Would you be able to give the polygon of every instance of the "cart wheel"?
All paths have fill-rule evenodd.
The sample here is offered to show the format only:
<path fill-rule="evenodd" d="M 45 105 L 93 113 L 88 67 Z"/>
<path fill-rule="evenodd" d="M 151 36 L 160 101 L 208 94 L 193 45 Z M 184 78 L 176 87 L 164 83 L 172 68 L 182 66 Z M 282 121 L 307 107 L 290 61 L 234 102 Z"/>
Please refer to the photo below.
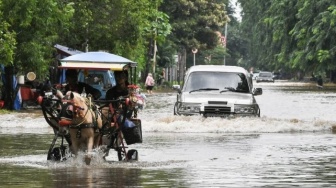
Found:
<path fill-rule="evenodd" d="M 48 160 L 59 161 L 61 160 L 62 156 L 62 152 L 60 148 L 61 147 L 56 147 L 52 149 L 52 150 L 48 155 Z"/>
<path fill-rule="evenodd" d="M 130 160 L 134 161 L 138 161 L 138 151 L 134 149 L 132 149 L 128 151 L 127 154 L 127 159 Z"/>
<path fill-rule="evenodd" d="M 118 160 L 121 161 L 124 159 L 124 155 L 121 148 L 118 148 L 117 150 Z"/>
<path fill-rule="evenodd" d="M 48 154 L 47 160 L 59 161 L 63 161 L 66 160 L 67 151 L 65 150 L 68 149 L 64 146 L 60 146 L 62 147 L 57 147 L 53 148 L 51 152 L 49 153 Z"/>

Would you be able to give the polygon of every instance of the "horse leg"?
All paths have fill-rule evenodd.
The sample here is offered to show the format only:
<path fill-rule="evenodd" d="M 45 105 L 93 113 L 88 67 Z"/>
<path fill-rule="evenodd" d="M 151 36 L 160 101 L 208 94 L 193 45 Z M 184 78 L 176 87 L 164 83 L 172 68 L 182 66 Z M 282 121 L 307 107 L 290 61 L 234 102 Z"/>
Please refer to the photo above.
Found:
<path fill-rule="evenodd" d="M 98 148 L 101 144 L 102 135 L 98 132 L 99 133 L 95 132 L 94 135 L 94 141 L 93 148 Z"/>
<path fill-rule="evenodd" d="M 72 154 L 76 155 L 74 156 L 77 157 L 79 148 L 79 143 L 80 143 L 77 137 L 76 138 L 77 133 L 77 129 L 70 129 L 70 136 L 72 144 L 71 145 L 71 150 Z"/>
<path fill-rule="evenodd" d="M 88 165 L 90 165 L 91 160 L 92 156 L 93 147 L 94 143 L 94 132 L 92 135 L 87 138 L 87 153 L 85 157 L 85 163 Z"/>

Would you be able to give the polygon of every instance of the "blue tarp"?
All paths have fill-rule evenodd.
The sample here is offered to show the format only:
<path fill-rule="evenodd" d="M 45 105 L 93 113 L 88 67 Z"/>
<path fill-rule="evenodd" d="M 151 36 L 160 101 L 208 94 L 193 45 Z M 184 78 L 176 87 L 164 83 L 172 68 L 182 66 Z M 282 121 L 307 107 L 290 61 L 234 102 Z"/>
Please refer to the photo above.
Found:
<path fill-rule="evenodd" d="M 16 88 L 21 86 L 18 86 L 18 82 L 15 76 L 13 76 L 13 88 L 14 92 L 17 92 L 16 95 L 13 106 L 14 111 L 15 110 L 19 110 L 21 109 L 22 101 L 21 95 L 20 88 Z"/>
<path fill-rule="evenodd" d="M 22 102 L 21 97 L 21 93 L 19 88 L 17 79 L 15 75 L 13 75 L 13 84 L 12 86 L 13 92 L 18 92 L 14 94 L 16 94 L 15 99 L 13 105 L 13 109 L 16 110 L 20 110 L 21 108 L 21 104 Z M 2 74 L 1 75 L 3 84 L 6 85 L 5 72 L 5 68 L 3 64 L 0 64 L 1 72 Z"/>

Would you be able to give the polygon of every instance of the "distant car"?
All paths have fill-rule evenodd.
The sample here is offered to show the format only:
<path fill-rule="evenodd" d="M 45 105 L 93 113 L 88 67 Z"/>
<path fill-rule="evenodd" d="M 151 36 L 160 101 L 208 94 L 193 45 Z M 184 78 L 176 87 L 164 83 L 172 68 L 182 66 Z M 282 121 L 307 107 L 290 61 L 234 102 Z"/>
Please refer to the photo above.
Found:
<path fill-rule="evenodd" d="M 260 117 L 260 109 L 255 98 L 255 96 L 262 94 L 262 88 L 253 88 L 252 76 L 242 67 L 217 65 L 197 65 L 189 68 L 185 75 L 183 89 L 178 89 L 177 100 L 174 107 L 174 115 L 195 115 L 199 114 L 205 117 L 229 117 L 244 116 Z"/>
<path fill-rule="evenodd" d="M 256 81 L 257 83 L 262 82 L 273 82 L 274 84 L 273 74 L 271 72 L 267 72 L 263 71 L 265 72 L 260 72 L 257 78 L 256 77 Z"/>

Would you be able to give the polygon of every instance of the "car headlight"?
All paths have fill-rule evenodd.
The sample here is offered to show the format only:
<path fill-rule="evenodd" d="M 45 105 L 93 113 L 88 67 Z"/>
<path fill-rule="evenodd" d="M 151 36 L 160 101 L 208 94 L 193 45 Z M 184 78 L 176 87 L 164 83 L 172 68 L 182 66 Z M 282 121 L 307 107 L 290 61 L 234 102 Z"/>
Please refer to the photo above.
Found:
<path fill-rule="evenodd" d="M 254 105 L 235 105 L 234 108 L 234 112 L 238 114 L 254 114 L 258 113 L 256 111 L 256 109 Z"/>
<path fill-rule="evenodd" d="M 180 113 L 182 111 L 186 113 L 199 113 L 200 111 L 200 105 L 202 104 L 196 103 L 182 103 L 179 109 Z"/>

